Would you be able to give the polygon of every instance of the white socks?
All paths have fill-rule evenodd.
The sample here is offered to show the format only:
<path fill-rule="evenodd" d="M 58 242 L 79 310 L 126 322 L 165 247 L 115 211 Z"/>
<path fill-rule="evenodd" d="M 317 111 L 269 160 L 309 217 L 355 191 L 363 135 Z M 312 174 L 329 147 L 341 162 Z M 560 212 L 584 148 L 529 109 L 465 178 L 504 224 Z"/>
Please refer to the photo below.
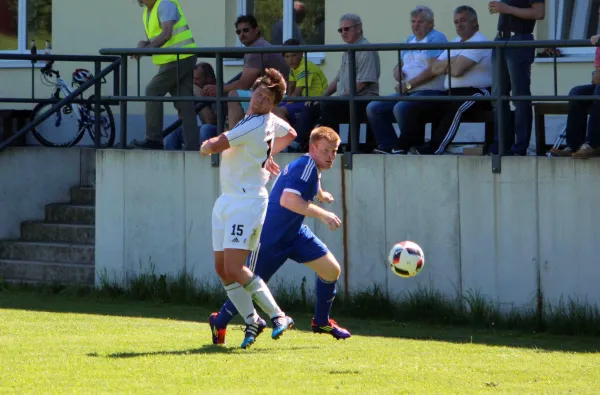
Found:
<path fill-rule="evenodd" d="M 281 317 L 285 315 L 275 301 L 266 283 L 258 276 L 254 276 L 254 278 L 244 287 L 247 292 L 252 295 L 252 298 L 264 312 L 268 314 L 270 318 Z"/>
<path fill-rule="evenodd" d="M 244 320 L 246 324 L 250 325 L 256 322 L 258 318 L 258 316 L 254 308 L 251 294 L 243 287 L 238 283 L 234 283 L 224 286 L 229 298 L 240 314 Z"/>

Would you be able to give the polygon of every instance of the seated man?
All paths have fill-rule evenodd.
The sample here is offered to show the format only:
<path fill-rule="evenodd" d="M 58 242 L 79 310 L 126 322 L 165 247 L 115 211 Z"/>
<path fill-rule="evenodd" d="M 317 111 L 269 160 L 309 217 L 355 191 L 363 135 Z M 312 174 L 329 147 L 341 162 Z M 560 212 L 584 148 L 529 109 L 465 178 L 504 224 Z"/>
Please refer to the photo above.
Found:
<path fill-rule="evenodd" d="M 432 72 L 436 75 L 446 75 L 445 82 L 445 89 L 451 88 L 450 95 L 459 96 L 489 96 L 491 91 L 492 77 L 491 49 L 462 49 L 450 51 L 450 68 L 448 64 L 448 54 L 445 50 L 432 65 Z M 462 101 L 448 101 L 439 104 L 441 117 L 439 124 L 432 132 L 431 140 L 426 145 L 411 148 L 412 154 L 431 154 L 442 155 L 458 130 L 462 115 L 467 111 L 480 111 L 491 110 L 490 102 Z M 474 9 L 469 6 L 459 6 L 454 13 L 454 23 L 458 36 L 452 42 L 468 42 L 489 41 L 479 30 L 477 15 Z"/>
<path fill-rule="evenodd" d="M 207 103 L 203 103 L 206 105 L 197 112 L 201 122 L 199 130 L 200 134 L 200 145 L 204 141 L 212 137 L 216 136 L 217 132 L 216 123 L 216 102 L 211 105 Z M 203 96 L 202 92 L 202 88 L 207 85 L 216 83 L 216 79 L 214 69 L 209 63 L 201 62 L 196 65 L 194 69 L 194 83 L 193 90 L 195 96 Z M 164 138 L 164 150 L 181 150 L 183 145 L 183 128 L 180 126 Z"/>
<path fill-rule="evenodd" d="M 287 91 L 287 97 L 307 96 L 314 97 L 322 96 L 328 85 L 327 79 L 321 68 L 316 65 L 312 62 L 304 58 L 303 53 L 299 52 L 284 53 L 286 62 L 290 68 L 289 81 Z M 296 116 L 304 109 L 306 102 L 283 102 L 272 112 L 289 123 L 295 126 L 296 122 Z M 307 139 L 299 138 L 289 146 L 296 149 L 308 142 Z M 286 46 L 301 45 L 297 39 L 289 39 L 283 44 Z"/>
<path fill-rule="evenodd" d="M 373 101 L 367 107 L 367 115 L 378 145 L 374 152 L 392 154 L 407 153 L 410 147 L 423 145 L 425 134 L 425 121 L 420 117 L 410 115 L 418 112 L 424 114 L 437 109 L 440 103 L 429 101 Z M 442 50 L 416 50 L 402 51 L 402 63 L 394 68 L 394 79 L 400 83 L 400 67 L 403 83 L 396 86 L 396 93 L 391 96 L 444 96 L 444 76 L 435 76 L 431 70 L 431 66 L 435 59 L 441 54 Z M 418 6 L 411 13 L 411 26 L 413 34 L 407 39 L 407 43 L 444 43 L 448 40 L 444 34 L 434 29 L 434 15 L 430 8 L 423 6 Z M 398 138 L 393 127 L 394 121 L 398 124 L 401 134 Z"/>
<path fill-rule="evenodd" d="M 320 125 L 330 127 L 339 133 L 339 124 L 349 122 L 349 106 L 347 101 L 319 102 L 319 108 L 306 107 L 298 118 L 297 130 L 299 136 L 308 136 L 318 116 L 320 115 Z M 375 97 L 379 95 L 380 59 L 377 51 L 361 51 L 356 53 L 356 95 L 361 96 L 371 96 Z M 358 44 L 369 44 L 369 42 L 363 35 L 362 22 L 360 16 L 353 14 L 346 14 L 341 17 L 338 31 L 341 35 L 344 42 L 349 45 Z M 349 77 L 349 65 L 348 52 L 343 54 L 341 66 L 336 77 L 329 85 L 323 96 L 330 96 L 336 93 L 341 96 L 350 95 L 350 83 Z M 359 122 L 366 119 L 366 108 L 369 101 L 356 101 L 355 107 Z M 367 145 L 375 145 L 374 140 L 371 135 L 367 135 Z"/>
<path fill-rule="evenodd" d="M 282 74 L 287 82 L 289 73 L 289 68 L 285 62 L 282 55 L 278 53 L 249 53 L 244 56 L 244 64 L 242 73 L 239 79 L 223 86 L 223 92 L 231 97 L 238 97 L 251 98 L 251 88 L 255 80 L 261 75 L 262 71 L 268 68 L 274 68 Z M 261 32 L 256 19 L 253 15 L 244 15 L 237 18 L 235 23 L 236 33 L 241 43 L 247 47 L 253 47 L 270 46 L 272 45 L 261 36 Z M 248 109 L 249 102 L 228 102 L 228 123 L 230 128 L 233 128 L 244 116 Z M 216 85 L 207 85 L 203 91 L 205 96 L 216 96 Z"/>
<path fill-rule="evenodd" d="M 567 120 L 566 135 L 567 148 L 561 149 L 552 148 L 551 152 L 555 155 L 560 156 L 572 156 L 573 158 L 584 159 L 600 155 L 600 100 L 592 101 L 570 101 Z M 568 95 L 573 96 L 591 95 L 600 96 L 600 47 L 597 47 L 594 60 L 595 70 L 592 75 L 592 83 L 574 87 Z M 599 45 L 600 35 L 591 36 L 591 43 L 595 45 Z M 589 121 L 587 120 L 588 110 L 591 106 Z"/>

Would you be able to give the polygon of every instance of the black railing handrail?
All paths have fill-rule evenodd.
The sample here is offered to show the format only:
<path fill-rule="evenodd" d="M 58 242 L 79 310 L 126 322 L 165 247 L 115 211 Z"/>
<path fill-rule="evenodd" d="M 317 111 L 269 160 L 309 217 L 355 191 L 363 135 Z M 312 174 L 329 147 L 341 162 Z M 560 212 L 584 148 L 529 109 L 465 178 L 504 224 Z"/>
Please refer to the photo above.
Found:
<path fill-rule="evenodd" d="M 34 55 L 30 54 L 12 54 L 8 53 L 6 54 L 0 54 L 0 60 L 26 60 L 39 62 L 40 61 L 71 61 L 94 62 L 98 61 L 101 62 L 114 62 L 120 58 L 116 56 L 92 55 L 72 55 L 38 54 Z"/>
<path fill-rule="evenodd" d="M 346 52 L 350 50 L 355 51 L 386 51 L 409 50 L 452 49 L 492 49 L 500 47 L 509 48 L 545 48 L 570 47 L 593 47 L 590 40 L 503 40 L 501 41 L 457 42 L 435 43 L 380 43 L 358 44 L 307 45 L 289 46 L 277 45 L 253 47 L 223 47 L 173 48 L 104 48 L 100 50 L 100 54 L 121 56 L 142 55 L 178 54 L 182 55 L 191 54 L 204 58 L 214 58 L 216 54 L 233 55 L 243 55 L 249 53 L 272 53 L 295 52 Z"/>

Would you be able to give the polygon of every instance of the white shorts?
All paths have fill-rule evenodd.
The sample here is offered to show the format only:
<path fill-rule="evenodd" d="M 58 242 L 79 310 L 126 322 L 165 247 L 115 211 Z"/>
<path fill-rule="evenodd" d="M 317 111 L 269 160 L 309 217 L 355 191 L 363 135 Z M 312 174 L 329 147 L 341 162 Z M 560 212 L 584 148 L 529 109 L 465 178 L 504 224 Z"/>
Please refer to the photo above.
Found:
<path fill-rule="evenodd" d="M 266 214 L 268 202 L 268 198 L 249 198 L 222 194 L 215 203 L 212 214 L 212 223 L 213 251 L 220 251 L 230 249 L 255 250 L 259 242 Z"/>

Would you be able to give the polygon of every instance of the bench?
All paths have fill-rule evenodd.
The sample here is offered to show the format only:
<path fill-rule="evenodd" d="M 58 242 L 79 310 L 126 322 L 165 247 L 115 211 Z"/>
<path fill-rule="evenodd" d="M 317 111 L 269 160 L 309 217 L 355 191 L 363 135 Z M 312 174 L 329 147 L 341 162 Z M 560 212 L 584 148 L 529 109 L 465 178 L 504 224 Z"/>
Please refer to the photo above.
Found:
<path fill-rule="evenodd" d="M 532 105 L 534 109 L 535 135 L 536 141 L 536 155 L 541 156 L 545 156 L 548 149 L 551 148 L 551 145 L 546 145 L 545 115 L 568 115 L 568 102 L 534 102 Z"/>

